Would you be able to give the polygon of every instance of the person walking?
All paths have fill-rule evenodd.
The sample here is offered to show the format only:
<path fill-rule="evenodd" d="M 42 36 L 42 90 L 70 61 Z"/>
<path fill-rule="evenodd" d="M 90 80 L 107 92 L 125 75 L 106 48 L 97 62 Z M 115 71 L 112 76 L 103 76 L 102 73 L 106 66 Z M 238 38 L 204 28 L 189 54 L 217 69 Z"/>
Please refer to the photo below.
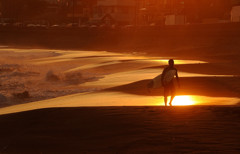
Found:
<path fill-rule="evenodd" d="M 164 102 L 166 107 L 167 105 L 169 93 L 171 97 L 169 104 L 171 106 L 172 106 L 172 102 L 176 94 L 176 91 L 174 83 L 174 77 L 176 76 L 177 81 L 179 88 L 180 86 L 179 78 L 178 76 L 178 72 L 176 68 L 174 66 L 174 60 L 172 59 L 171 58 L 168 62 L 169 66 L 168 66 L 164 69 L 162 73 L 161 82 L 164 88 Z"/>

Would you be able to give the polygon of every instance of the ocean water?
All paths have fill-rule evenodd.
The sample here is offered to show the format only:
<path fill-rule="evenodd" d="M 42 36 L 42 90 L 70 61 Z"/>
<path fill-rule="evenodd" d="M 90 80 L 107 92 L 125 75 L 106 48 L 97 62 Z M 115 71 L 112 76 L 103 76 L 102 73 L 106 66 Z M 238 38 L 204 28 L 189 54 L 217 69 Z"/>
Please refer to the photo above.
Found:
<path fill-rule="evenodd" d="M 160 74 L 168 62 L 168 58 L 164 57 L 152 57 L 144 55 L 139 55 L 128 53 L 115 53 L 104 51 L 84 51 L 62 50 L 32 49 L 17 49 L 2 47 L 0 50 L 0 63 L 3 70 L 0 75 L 1 89 L 1 93 L 9 99 L 4 105 L 9 107 L 0 108 L 0 114 L 23 111 L 41 108 L 54 107 L 108 106 L 143 106 L 148 105 L 160 106 L 164 104 L 162 96 L 140 95 L 132 94 L 122 91 L 104 91 L 106 89 L 129 84 L 144 80 L 149 80 Z M 173 105 L 177 106 L 182 105 L 234 105 L 240 102 L 238 97 L 210 97 L 198 95 L 189 95 L 185 94 L 175 98 Z M 179 72 L 179 77 L 233 77 L 230 75 L 223 75 L 199 74 L 188 72 Z M 26 101 L 20 101 L 12 98 L 12 93 L 24 91 L 25 90 L 30 92 L 31 98 Z M 183 64 L 188 64 L 197 65 L 207 63 L 206 61 L 177 59 L 173 57 L 175 60 L 176 67 Z M 45 75 L 50 73 L 50 77 Z"/>

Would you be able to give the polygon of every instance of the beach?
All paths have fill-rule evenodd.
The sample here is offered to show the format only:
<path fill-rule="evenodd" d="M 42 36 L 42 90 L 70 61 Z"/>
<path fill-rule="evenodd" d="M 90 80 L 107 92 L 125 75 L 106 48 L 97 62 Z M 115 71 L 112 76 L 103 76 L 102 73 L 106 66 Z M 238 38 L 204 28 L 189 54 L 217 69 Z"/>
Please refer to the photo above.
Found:
<path fill-rule="evenodd" d="M 4 115 L 0 116 L 1 132 L 0 140 L 1 144 L 0 153 L 239 153 L 240 135 L 240 123 L 239 119 L 240 113 L 240 108 L 233 106 L 189 106 L 187 107 L 115 107 L 81 108 L 56 108 L 36 110 L 13 114 Z"/>
<path fill-rule="evenodd" d="M 86 31 L 67 29 L 69 30 L 53 30 L 1 29 L 0 44 L 0 153 L 240 153 L 240 135 L 240 107 L 240 69 L 239 35 L 238 24 L 230 25 L 223 25 L 193 25 L 181 27 L 168 27 L 159 30 L 153 29 L 142 29 L 137 31 L 129 29 L 122 31 Z M 163 88 L 157 89 L 149 89 L 147 85 L 155 76 L 159 75 L 168 64 L 169 58 L 173 58 L 180 77 L 180 87 L 177 87 L 177 95 L 173 103 L 173 107 L 164 107 L 163 96 Z"/>

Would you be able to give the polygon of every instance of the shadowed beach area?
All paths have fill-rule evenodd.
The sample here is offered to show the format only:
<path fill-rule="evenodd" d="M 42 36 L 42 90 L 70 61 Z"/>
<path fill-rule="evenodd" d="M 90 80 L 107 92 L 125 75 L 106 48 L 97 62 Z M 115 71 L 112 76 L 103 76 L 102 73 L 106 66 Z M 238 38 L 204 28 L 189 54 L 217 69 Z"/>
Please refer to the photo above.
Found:
<path fill-rule="evenodd" d="M 189 106 L 187 107 L 111 107 L 89 108 L 58 108 L 44 109 L 5 115 L 0 116 L 0 132 L 1 130 L 0 141 L 1 145 L 0 150 L 1 153 L 119 153 L 154 153 L 158 152 L 165 153 L 238 153 L 240 150 L 240 108 L 235 106 Z"/>

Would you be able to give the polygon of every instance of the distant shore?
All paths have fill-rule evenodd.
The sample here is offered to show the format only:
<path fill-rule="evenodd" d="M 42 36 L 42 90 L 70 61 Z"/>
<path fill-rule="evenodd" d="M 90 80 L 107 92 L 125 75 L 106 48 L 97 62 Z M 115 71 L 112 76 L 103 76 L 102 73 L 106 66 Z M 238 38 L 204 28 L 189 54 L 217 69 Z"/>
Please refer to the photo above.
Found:
<path fill-rule="evenodd" d="M 190 106 L 188 107 L 111 107 L 89 108 L 61 108 L 43 109 L 0 116 L 0 129 L 1 133 L 0 138 L 1 145 L 0 149 L 0 153 L 114 153 L 118 152 L 123 153 L 239 153 L 240 137 L 240 107 L 234 106 Z"/>
<path fill-rule="evenodd" d="M 86 50 L 105 50 L 119 52 L 134 52 L 142 54 L 148 54 L 162 56 L 188 57 L 191 58 L 210 58 L 214 55 L 219 56 L 227 54 L 232 56 L 234 54 L 239 51 L 240 37 L 239 23 L 229 23 L 227 24 L 208 24 L 176 26 L 157 27 L 131 27 L 124 29 L 107 29 L 85 28 L 67 28 L 63 29 L 59 28 L 53 29 L 23 28 L 6 28 L 0 27 L 0 45 L 6 45 L 18 47 L 33 48 L 43 48 L 62 49 L 69 50 L 67 49 Z"/>

